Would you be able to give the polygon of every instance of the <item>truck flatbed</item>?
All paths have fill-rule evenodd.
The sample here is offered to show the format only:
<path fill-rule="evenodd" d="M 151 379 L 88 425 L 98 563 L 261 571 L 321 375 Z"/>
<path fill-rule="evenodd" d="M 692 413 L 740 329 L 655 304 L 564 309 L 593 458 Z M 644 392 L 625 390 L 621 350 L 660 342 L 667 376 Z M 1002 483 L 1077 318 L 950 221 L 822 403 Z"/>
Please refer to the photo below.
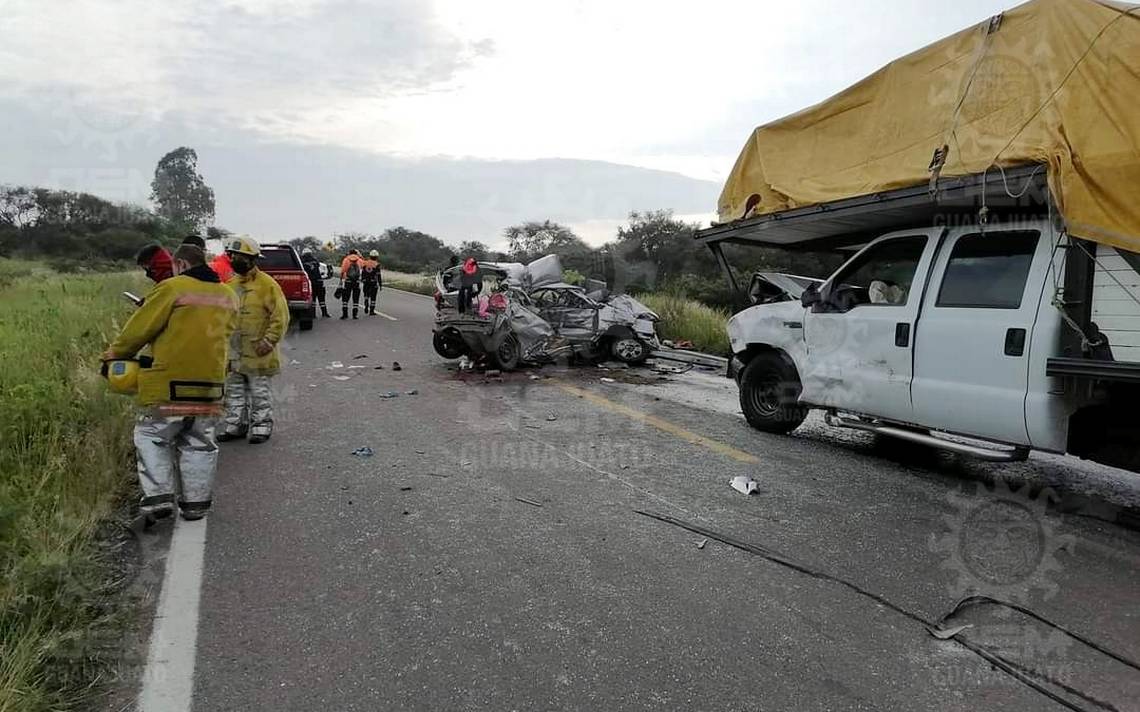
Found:
<path fill-rule="evenodd" d="M 764 245 L 804 251 L 828 251 L 861 244 L 869 239 L 896 229 L 943 224 L 959 225 L 977 220 L 979 210 L 984 205 L 989 209 L 989 219 L 997 221 L 1011 215 L 1038 216 L 1049 214 L 1049 196 L 1045 165 L 1024 165 L 970 176 L 941 178 L 933 195 L 926 184 L 767 214 L 714 226 L 697 232 L 694 238 L 717 252 L 716 246 L 723 244 Z"/>

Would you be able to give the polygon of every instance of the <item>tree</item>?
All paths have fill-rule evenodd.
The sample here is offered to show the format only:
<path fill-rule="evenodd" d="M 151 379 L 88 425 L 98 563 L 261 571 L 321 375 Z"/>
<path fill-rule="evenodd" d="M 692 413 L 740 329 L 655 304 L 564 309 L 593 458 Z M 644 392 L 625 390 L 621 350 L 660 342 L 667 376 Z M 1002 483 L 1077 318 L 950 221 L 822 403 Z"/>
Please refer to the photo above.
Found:
<path fill-rule="evenodd" d="M 714 275 L 718 267 L 710 252 L 692 238 L 697 226 L 674 219 L 671 211 L 665 210 L 644 212 L 630 212 L 628 225 L 619 228 L 617 237 L 619 252 L 627 261 L 649 263 L 658 280 L 662 281 L 685 274 Z"/>
<path fill-rule="evenodd" d="M 157 205 L 159 215 L 182 225 L 191 230 L 199 231 L 205 226 L 213 222 L 215 215 L 215 199 L 213 190 L 207 186 L 197 167 L 197 154 L 192 148 L 180 147 L 168 153 L 158 161 L 152 183 L 151 200 Z"/>
<path fill-rule="evenodd" d="M 457 250 L 459 258 L 464 259 L 468 257 L 473 257 L 479 261 L 486 261 L 491 260 L 492 255 L 487 245 L 479 241 L 469 240 L 461 243 Z"/>
<path fill-rule="evenodd" d="M 0 186 L 0 225 L 18 229 L 26 227 L 34 223 L 37 217 L 37 203 L 35 195 L 31 188 L 16 186 Z"/>
<path fill-rule="evenodd" d="M 542 222 L 532 221 L 508 227 L 503 231 L 508 243 L 508 251 L 512 258 L 525 262 L 550 253 L 559 254 L 584 251 L 589 252 L 590 248 L 569 228 L 558 223 L 546 220 Z"/>

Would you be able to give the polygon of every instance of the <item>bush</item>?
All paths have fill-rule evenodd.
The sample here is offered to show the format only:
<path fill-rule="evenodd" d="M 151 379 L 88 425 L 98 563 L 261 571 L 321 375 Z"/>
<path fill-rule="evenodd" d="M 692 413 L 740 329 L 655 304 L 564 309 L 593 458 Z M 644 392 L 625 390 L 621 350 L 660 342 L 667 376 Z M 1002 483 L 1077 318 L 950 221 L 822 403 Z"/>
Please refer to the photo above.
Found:
<path fill-rule="evenodd" d="M 640 294 L 638 298 L 659 315 L 661 320 L 656 327 L 661 338 L 674 341 L 692 341 L 693 349 L 701 352 L 726 356 L 731 355 L 731 347 L 727 336 L 726 325 L 729 315 L 727 311 L 710 307 L 690 299 L 674 295 L 661 293 Z"/>

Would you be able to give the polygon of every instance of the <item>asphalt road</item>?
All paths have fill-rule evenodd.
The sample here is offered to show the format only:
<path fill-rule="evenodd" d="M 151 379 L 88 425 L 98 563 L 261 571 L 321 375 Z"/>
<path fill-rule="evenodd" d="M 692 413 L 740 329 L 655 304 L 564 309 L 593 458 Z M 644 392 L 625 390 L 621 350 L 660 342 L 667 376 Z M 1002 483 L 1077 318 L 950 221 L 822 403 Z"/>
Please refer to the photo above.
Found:
<path fill-rule="evenodd" d="M 1121 655 L 1140 659 L 1140 534 L 1097 518 L 1140 492 L 1140 478 L 1114 480 L 1046 457 L 1012 470 L 1032 485 L 1017 492 L 984 482 L 1002 469 L 949 456 L 909 455 L 810 424 L 792 438 L 757 434 L 730 408 L 732 385 L 712 377 L 548 368 L 491 379 L 455 371 L 430 349 L 431 300 L 385 289 L 379 316 L 353 321 L 326 320 L 287 341 L 274 437 L 267 445 L 226 444 L 205 548 L 193 710 L 1059 710 L 1065 708 L 992 666 L 958 642 L 937 640 L 925 629 L 968 593 L 980 590 L 1011 599 Z M 967 640 L 1082 693 L 1085 699 L 1044 684 L 1084 709 L 1140 709 L 1140 673 L 1022 614 L 981 607 L 955 619 Z M 636 509 L 671 516 L 769 551 L 771 559 L 639 514 Z M 1041 484 L 1070 484 L 1088 500 L 1071 515 L 1046 506 Z M 737 474 L 755 477 L 760 491 L 747 497 L 727 486 Z M 352 455 L 360 446 L 374 449 L 372 458 Z"/>

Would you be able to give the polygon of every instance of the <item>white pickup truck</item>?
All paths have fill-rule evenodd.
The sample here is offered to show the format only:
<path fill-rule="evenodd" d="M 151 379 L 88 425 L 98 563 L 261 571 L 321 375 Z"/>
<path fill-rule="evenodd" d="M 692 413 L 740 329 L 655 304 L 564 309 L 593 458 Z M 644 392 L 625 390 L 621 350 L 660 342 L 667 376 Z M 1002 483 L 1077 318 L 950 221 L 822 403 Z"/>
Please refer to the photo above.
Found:
<path fill-rule="evenodd" d="M 711 228 L 698 233 L 736 282 L 723 251 L 724 244 L 762 244 L 816 250 L 845 250 L 852 257 L 820 285 L 801 280 L 786 289 L 786 299 L 772 299 L 770 279 L 761 304 L 752 285 L 753 305 L 734 315 L 727 325 L 734 356 L 729 370 L 739 383 L 741 407 L 750 425 L 767 432 L 786 433 L 798 427 L 810 409 L 823 409 L 830 425 L 867 430 L 997 461 L 1023 460 L 1031 449 L 1076 455 L 1140 472 L 1140 256 L 1068 237 L 1049 205 L 1048 192 L 1037 171 L 1011 171 L 1008 180 L 1030 181 L 1036 188 L 1013 201 L 981 177 L 957 179 L 944 186 L 936 202 L 924 187 L 862 197 Z"/>

